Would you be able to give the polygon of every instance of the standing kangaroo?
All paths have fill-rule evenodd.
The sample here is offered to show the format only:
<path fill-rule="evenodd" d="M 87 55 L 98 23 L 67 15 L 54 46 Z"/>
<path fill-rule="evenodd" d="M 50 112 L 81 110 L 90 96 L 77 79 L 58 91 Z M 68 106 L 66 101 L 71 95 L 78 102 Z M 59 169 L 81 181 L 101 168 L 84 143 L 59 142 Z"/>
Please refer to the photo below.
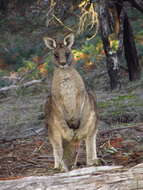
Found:
<path fill-rule="evenodd" d="M 49 139 L 52 145 L 55 162 L 54 168 L 62 169 L 67 171 L 69 168 L 68 163 L 66 164 L 65 158 L 65 154 L 64 146 L 70 150 L 70 145 L 72 148 L 72 142 L 78 142 L 84 138 L 86 146 L 87 165 L 92 165 L 97 163 L 96 143 L 97 125 L 97 112 L 96 107 L 95 100 L 91 93 L 87 92 L 84 84 L 83 80 L 78 72 L 74 68 L 72 64 L 72 55 L 71 48 L 74 42 L 74 34 L 69 34 L 64 38 L 63 42 L 57 42 L 53 39 L 48 37 L 44 37 L 44 41 L 47 47 L 53 51 L 55 68 L 53 77 L 51 90 L 51 94 L 47 101 L 45 105 L 46 125 L 48 128 Z"/>

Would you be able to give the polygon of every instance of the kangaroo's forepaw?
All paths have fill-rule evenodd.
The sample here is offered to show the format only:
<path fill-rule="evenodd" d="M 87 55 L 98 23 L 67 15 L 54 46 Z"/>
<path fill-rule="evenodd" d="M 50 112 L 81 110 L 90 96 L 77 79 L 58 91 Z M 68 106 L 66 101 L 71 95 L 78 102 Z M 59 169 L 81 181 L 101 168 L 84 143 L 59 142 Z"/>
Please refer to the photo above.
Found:
<path fill-rule="evenodd" d="M 63 134 L 64 138 L 68 141 L 71 141 L 73 139 L 74 135 L 74 133 L 72 129 L 68 129 L 64 134 L 64 136 Z"/>

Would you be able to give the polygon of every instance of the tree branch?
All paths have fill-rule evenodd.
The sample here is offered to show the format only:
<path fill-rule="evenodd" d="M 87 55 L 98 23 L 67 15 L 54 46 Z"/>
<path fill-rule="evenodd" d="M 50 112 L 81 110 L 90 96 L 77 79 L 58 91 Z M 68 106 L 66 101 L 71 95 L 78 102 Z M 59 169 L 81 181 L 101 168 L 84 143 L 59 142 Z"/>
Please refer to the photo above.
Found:
<path fill-rule="evenodd" d="M 143 13 L 143 1 L 141 0 L 128 0 L 129 4 L 130 2 L 132 6 L 138 10 Z"/>
<path fill-rule="evenodd" d="M 31 86 L 35 84 L 39 84 L 43 82 L 44 78 L 43 80 L 33 80 L 20 85 L 13 85 L 6 87 L 4 87 L 0 89 L 0 93 L 4 93 L 10 90 L 17 89 L 23 87 L 27 87 Z"/>

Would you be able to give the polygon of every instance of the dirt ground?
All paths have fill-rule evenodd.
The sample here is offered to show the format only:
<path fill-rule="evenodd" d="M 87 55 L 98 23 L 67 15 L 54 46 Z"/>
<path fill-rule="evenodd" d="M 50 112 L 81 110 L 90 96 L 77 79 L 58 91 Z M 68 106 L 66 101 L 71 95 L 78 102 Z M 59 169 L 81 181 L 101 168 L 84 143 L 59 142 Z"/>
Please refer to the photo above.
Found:
<path fill-rule="evenodd" d="M 47 93 L 44 88 L 40 91 L 41 87 L 26 89 L 11 94 L 6 97 L 0 99 L 0 179 L 10 179 L 34 175 L 50 175 L 56 173 L 53 169 L 54 160 L 53 159 L 51 146 L 48 141 L 47 132 L 44 126 L 43 106 L 46 99 Z M 101 160 L 102 165 L 123 165 L 126 167 L 130 167 L 142 162 L 143 162 L 143 89 L 143 80 L 135 83 L 130 83 L 120 90 L 112 92 L 105 88 L 106 80 L 98 78 L 91 83 L 96 87 L 97 102 L 100 119 L 99 130 L 97 141 L 98 147 L 97 146 L 98 155 Z M 82 142 L 78 160 L 77 167 L 85 167 L 85 161 L 86 157 L 84 144 Z"/>
<path fill-rule="evenodd" d="M 54 162 L 52 154 L 52 149 L 50 145 L 45 130 L 45 134 L 32 136 L 28 138 L 15 139 L 8 141 L 1 140 L 0 145 L 0 180 L 7 179 L 13 179 L 25 176 L 38 175 L 42 176 L 43 175 L 51 175 L 57 172 L 53 168 Z M 120 129 L 103 130 L 99 132 L 97 141 L 99 146 L 97 147 L 99 158 L 101 159 L 102 165 L 122 165 L 127 168 L 135 165 L 143 161 L 143 123 L 135 126 L 123 127 L 122 130 Z M 77 167 L 81 168 L 82 167 L 86 167 L 85 162 L 86 157 L 85 152 L 85 147 L 82 142 L 80 149 L 79 158 L 78 157 Z"/>

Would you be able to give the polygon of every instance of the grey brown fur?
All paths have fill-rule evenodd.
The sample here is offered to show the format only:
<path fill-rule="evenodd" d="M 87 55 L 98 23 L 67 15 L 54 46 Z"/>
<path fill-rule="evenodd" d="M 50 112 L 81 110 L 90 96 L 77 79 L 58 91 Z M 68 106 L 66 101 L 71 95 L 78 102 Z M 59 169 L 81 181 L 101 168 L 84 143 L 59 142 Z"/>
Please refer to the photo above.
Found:
<path fill-rule="evenodd" d="M 55 161 L 55 168 L 62 168 L 63 170 L 67 170 L 70 168 L 66 162 L 66 158 L 65 147 L 70 150 L 70 148 L 72 149 L 75 142 L 79 141 L 84 139 L 86 144 L 87 165 L 93 165 L 97 159 L 96 146 L 97 122 L 97 113 L 95 100 L 92 94 L 86 91 L 86 89 L 83 80 L 80 75 L 72 65 L 72 57 L 71 48 L 74 42 L 74 37 L 72 33 L 64 38 L 62 43 L 57 42 L 53 39 L 48 37 L 44 38 L 45 43 L 47 47 L 53 50 L 55 68 L 52 82 L 51 95 L 48 99 L 45 105 L 46 123 L 48 130 L 49 138 L 53 148 L 53 152 Z"/>

